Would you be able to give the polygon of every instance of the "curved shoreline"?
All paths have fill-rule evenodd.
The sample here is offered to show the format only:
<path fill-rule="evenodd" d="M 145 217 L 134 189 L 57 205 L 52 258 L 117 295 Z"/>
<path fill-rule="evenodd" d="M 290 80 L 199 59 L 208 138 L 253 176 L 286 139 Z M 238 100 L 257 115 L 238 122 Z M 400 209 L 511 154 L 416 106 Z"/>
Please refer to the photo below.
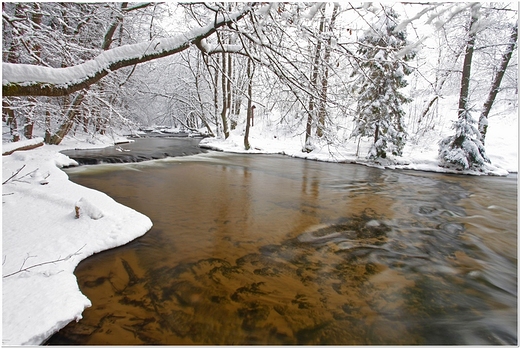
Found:
<path fill-rule="evenodd" d="M 3 286 L 3 324 L 2 345 L 38 345 L 71 321 L 81 319 L 83 310 L 91 305 L 90 300 L 81 293 L 73 272 L 79 262 L 95 253 L 123 245 L 146 233 L 152 226 L 151 220 L 144 215 L 115 201 L 106 194 L 72 183 L 60 168 L 72 164 L 72 160 L 58 152 L 65 147 L 45 145 L 30 151 L 20 151 L 3 157 L 4 180 L 23 167 L 13 178 L 3 185 Z M 75 218 L 74 207 L 80 199 L 87 200 L 104 215 L 96 220 L 87 214 Z"/>

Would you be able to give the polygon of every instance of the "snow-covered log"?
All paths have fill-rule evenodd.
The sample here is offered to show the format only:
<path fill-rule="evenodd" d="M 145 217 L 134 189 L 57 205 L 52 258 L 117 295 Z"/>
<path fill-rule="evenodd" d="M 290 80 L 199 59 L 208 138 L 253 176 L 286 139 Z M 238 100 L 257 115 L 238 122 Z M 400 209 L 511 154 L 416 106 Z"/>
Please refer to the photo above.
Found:
<path fill-rule="evenodd" d="M 30 139 L 28 140 L 15 142 L 4 144 L 2 146 L 2 155 L 9 155 L 15 152 L 15 151 L 19 151 L 30 150 L 44 145 L 44 139 L 40 137 L 37 138 Z"/>
<path fill-rule="evenodd" d="M 214 21 L 202 27 L 194 29 L 189 32 L 165 39 L 157 39 L 147 42 L 117 47 L 103 52 L 93 59 L 78 65 L 64 68 L 55 68 L 25 64 L 2 63 L 2 86 L 3 96 L 63 96 L 89 87 L 111 72 L 122 68 L 175 54 L 185 50 L 192 45 L 198 45 L 204 39 L 212 35 L 218 28 L 237 21 L 243 17 L 251 10 L 251 6 L 245 5 L 240 11 L 224 16 L 220 16 Z"/>

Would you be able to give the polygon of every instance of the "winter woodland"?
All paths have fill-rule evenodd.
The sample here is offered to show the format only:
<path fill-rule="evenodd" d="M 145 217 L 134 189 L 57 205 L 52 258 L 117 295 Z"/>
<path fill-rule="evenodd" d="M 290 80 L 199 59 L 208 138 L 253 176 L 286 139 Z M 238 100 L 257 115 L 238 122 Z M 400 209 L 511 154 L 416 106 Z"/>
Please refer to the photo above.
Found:
<path fill-rule="evenodd" d="M 257 152 L 277 143 L 277 152 L 317 159 L 328 150 L 332 159 L 342 148 L 360 163 L 388 166 L 404 163 L 408 168 L 482 174 L 496 173 L 491 162 L 502 161 L 511 168 L 499 168 L 499 176 L 517 170 L 518 113 L 517 3 L 408 2 L 404 3 L 307 3 L 303 2 L 249 3 L 197 3 L 3 2 L 3 41 L 2 87 L 3 155 L 3 181 L 3 312 L 2 343 L 7 345 L 40 344 L 72 320 L 79 320 L 90 301 L 80 292 L 73 271 L 82 258 L 124 244 L 146 233 L 153 226 L 150 218 L 121 205 L 103 193 L 73 184 L 59 167 L 78 164 L 58 151 L 64 148 L 96 146 L 96 140 L 163 128 L 204 133 L 209 142 L 234 151 Z M 89 217 L 76 219 L 75 207 L 86 210 Z M 426 160 L 413 167 L 406 158 Z M 32 151 L 15 151 L 39 146 L 43 142 L 49 144 Z"/>
<path fill-rule="evenodd" d="M 396 3 L 231 3 L 9 3 L 3 2 L 3 122 L 11 142 L 42 136 L 46 144 L 59 144 L 65 136 L 82 132 L 93 135 L 116 131 L 129 133 L 139 129 L 159 126 L 202 132 L 212 137 L 227 138 L 232 130 L 240 130 L 245 150 L 250 149 L 249 132 L 255 122 L 263 122 L 271 133 L 301 138 L 301 150 L 309 154 L 319 145 L 343 146 L 368 142 L 368 151 L 357 151 L 357 155 L 370 161 L 391 160 L 402 156 L 403 146 L 425 140 L 438 142 L 439 164 L 456 170 L 479 169 L 490 162 L 486 152 L 486 131 L 493 126 L 492 118 L 500 114 L 516 115 L 518 106 L 517 60 L 517 3 L 462 3 L 458 2 Z M 451 128 L 451 136 L 441 136 L 440 129 Z"/>

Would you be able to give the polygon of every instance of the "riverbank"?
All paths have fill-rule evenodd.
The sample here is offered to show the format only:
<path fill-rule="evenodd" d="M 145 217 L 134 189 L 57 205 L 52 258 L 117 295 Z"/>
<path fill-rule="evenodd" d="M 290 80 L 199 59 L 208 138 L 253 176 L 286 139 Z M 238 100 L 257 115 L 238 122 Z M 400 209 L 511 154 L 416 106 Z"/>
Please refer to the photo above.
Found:
<path fill-rule="evenodd" d="M 152 226 L 151 220 L 138 212 L 122 205 L 103 193 L 80 186 L 69 181 L 67 175 L 60 167 L 75 165 L 74 161 L 58 152 L 67 149 L 107 146 L 114 141 L 107 138 L 91 143 L 69 139 L 59 146 L 45 145 L 29 151 L 18 151 L 2 158 L 3 177 L 2 208 L 3 253 L 2 258 L 2 345 L 38 345 L 71 321 L 81 319 L 83 310 L 91 305 L 90 300 L 81 293 L 73 272 L 79 262 L 95 253 L 125 244 L 147 232 Z"/>
<path fill-rule="evenodd" d="M 441 167 L 438 158 L 438 143 L 441 138 L 450 134 L 450 130 L 445 130 L 441 133 L 430 133 L 407 143 L 403 151 L 403 156 L 372 161 L 365 158 L 372 144 L 372 139 L 363 139 L 358 142 L 352 140 L 339 144 L 332 145 L 321 141 L 315 143 L 313 152 L 302 152 L 305 142 L 305 137 L 304 133 L 276 131 L 266 122 L 261 121 L 250 129 L 249 142 L 251 146 L 251 150 L 245 150 L 243 137 L 245 132 L 240 129 L 232 130 L 228 139 L 216 138 L 206 138 L 201 141 L 200 146 L 212 150 L 237 153 L 250 153 L 281 154 L 297 158 L 330 162 L 357 164 L 385 169 L 396 169 L 428 171 L 442 173 L 476 175 L 489 175 L 506 176 L 510 173 L 518 173 L 518 119 L 511 121 L 510 117 L 495 120 L 494 128 L 489 128 L 486 143 L 486 152 L 492 163 L 479 170 L 466 170 L 462 171 Z"/>

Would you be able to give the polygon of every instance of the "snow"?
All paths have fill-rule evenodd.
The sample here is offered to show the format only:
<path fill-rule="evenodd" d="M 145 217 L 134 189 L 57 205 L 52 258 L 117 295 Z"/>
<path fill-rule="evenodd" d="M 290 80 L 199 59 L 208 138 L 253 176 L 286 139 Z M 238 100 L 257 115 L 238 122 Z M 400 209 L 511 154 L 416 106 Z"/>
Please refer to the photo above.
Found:
<path fill-rule="evenodd" d="M 97 220 L 103 217 L 104 215 L 102 211 L 96 206 L 92 203 L 83 197 L 75 204 L 75 210 L 76 218 L 87 217 L 92 219 Z"/>
<path fill-rule="evenodd" d="M 148 217 L 118 203 L 103 193 L 80 186 L 69 181 L 67 175 L 59 167 L 78 164 L 58 151 L 77 147 L 82 143 L 69 138 L 65 145 L 55 146 L 46 145 L 29 151 L 18 151 L 8 156 L 3 156 L 3 182 L 7 180 L 21 168 L 19 173 L 3 185 L 2 198 L 3 253 L 2 260 L 2 306 L 3 310 L 2 345 L 38 345 L 71 321 L 81 319 L 83 310 L 92 304 L 80 291 L 73 271 L 78 263 L 92 254 L 124 244 L 146 233 L 153 225 Z M 80 208 L 80 217 L 76 218 L 75 206 Z M 92 147 L 95 145 L 83 143 L 82 147 Z M 3 150 L 10 146 L 14 145 L 4 143 Z"/>
<path fill-rule="evenodd" d="M 3 144 L 2 149 L 2 154 L 7 154 L 23 147 L 31 146 L 36 145 L 43 143 L 44 139 L 41 137 L 35 137 L 35 138 L 27 140 Z"/>
<path fill-rule="evenodd" d="M 317 3 L 313 5 L 306 13 L 302 14 L 302 17 L 306 18 L 306 19 L 310 20 L 315 17 L 316 13 L 320 10 L 323 4 L 324 3 Z"/>
<path fill-rule="evenodd" d="M 492 164 L 485 164 L 482 170 L 458 170 L 441 167 L 438 157 L 439 147 L 439 141 L 455 132 L 449 126 L 440 134 L 433 133 L 420 138 L 416 142 L 408 140 L 403 150 L 402 156 L 395 157 L 388 154 L 388 158 L 371 161 L 365 158 L 372 146 L 371 139 L 362 139 L 358 150 L 357 141 L 351 140 L 341 144 L 328 144 L 323 141 L 312 142 L 314 150 L 310 153 L 302 152 L 305 141 L 305 131 L 288 131 L 284 134 L 279 125 L 274 124 L 269 120 L 277 117 L 268 116 L 263 120 L 259 117 L 255 117 L 255 126 L 250 128 L 249 141 L 251 146 L 251 150 L 245 150 L 243 144 L 244 128 L 239 126 L 231 132 L 228 139 L 216 138 L 207 138 L 202 140 L 200 145 L 205 148 L 221 151 L 239 153 L 251 153 L 282 154 L 298 158 L 331 162 L 352 163 L 388 169 L 402 169 L 473 175 L 489 175 L 506 176 L 510 173 L 518 173 L 518 119 L 513 115 L 504 115 L 490 120 L 490 125 L 486 139 L 486 153 Z"/>

